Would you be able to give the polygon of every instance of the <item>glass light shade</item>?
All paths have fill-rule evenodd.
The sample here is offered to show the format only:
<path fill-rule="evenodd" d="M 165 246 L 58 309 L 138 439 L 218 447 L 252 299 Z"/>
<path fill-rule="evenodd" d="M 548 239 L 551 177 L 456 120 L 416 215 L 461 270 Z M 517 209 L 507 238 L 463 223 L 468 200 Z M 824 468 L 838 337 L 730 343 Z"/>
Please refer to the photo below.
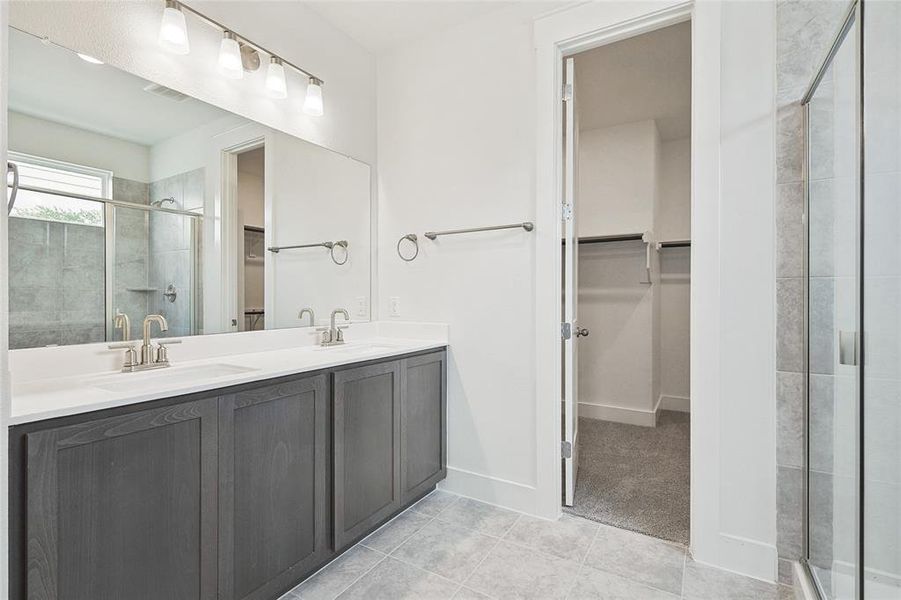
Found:
<path fill-rule="evenodd" d="M 160 46 L 171 53 L 183 55 L 188 54 L 190 50 L 186 26 L 185 16 L 175 3 L 167 3 L 162 16 L 158 40 Z"/>
<path fill-rule="evenodd" d="M 269 93 L 273 98 L 282 99 L 287 98 L 287 89 L 285 71 L 283 65 L 279 59 L 272 57 L 269 64 L 266 76 L 266 87 Z"/>
<path fill-rule="evenodd" d="M 225 76 L 232 79 L 243 79 L 243 68 L 239 45 L 237 41 L 227 33 L 221 42 L 218 60 L 220 72 Z"/>
<path fill-rule="evenodd" d="M 78 57 L 87 62 L 92 64 L 101 65 L 105 63 L 89 55 L 81 53 L 76 53 Z"/>
<path fill-rule="evenodd" d="M 307 88 L 303 109 L 304 113 L 311 116 L 322 116 L 323 112 L 323 99 L 321 86 L 317 80 L 311 78 Z"/>

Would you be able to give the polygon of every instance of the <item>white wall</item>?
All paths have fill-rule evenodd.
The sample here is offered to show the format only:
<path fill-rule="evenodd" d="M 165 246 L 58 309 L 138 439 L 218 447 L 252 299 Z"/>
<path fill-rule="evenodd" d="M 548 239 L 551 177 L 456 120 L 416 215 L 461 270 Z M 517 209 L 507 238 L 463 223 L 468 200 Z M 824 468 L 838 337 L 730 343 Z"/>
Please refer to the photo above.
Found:
<path fill-rule="evenodd" d="M 659 383 L 659 300 L 656 287 L 646 283 L 646 245 L 640 242 L 579 245 L 579 324 L 590 329 L 591 335 L 579 341 L 579 416 L 649 426 L 655 425 Z M 655 230 L 658 175 L 661 143 L 654 119 L 579 131 L 579 193 L 576 207 L 579 237 L 645 232 Z M 595 108 L 584 103 L 579 104 L 580 115 L 590 115 Z"/>
<path fill-rule="evenodd" d="M 8 355 L 9 312 L 8 307 L 8 220 L 6 210 L 0 210 L 0 589 L 5 594 L 9 588 L 8 533 L 8 427 L 10 412 L 10 377 Z M 6 164 L 7 158 L 8 107 L 8 45 L 9 3 L 0 1 L 0 164 Z"/>
<path fill-rule="evenodd" d="M 691 248 L 669 248 L 659 251 L 660 337 L 660 395 L 662 408 L 688 410 L 690 393 L 690 264 Z M 658 172 L 658 188 L 659 208 L 655 228 L 657 240 L 690 240 L 691 198 L 691 179 L 690 138 L 662 141 L 660 168 Z"/>
<path fill-rule="evenodd" d="M 660 143 L 656 125 L 653 119 L 603 128 L 579 131 L 579 171 L 580 185 L 578 203 L 578 233 L 580 237 L 646 232 L 653 229 L 658 147 Z M 590 111 L 592 107 L 581 105 L 580 112 Z"/>
<path fill-rule="evenodd" d="M 400 319 L 449 322 L 450 352 L 448 384 L 448 489 L 532 513 L 539 512 L 535 378 L 534 233 L 514 230 L 440 238 L 434 242 L 424 238 L 423 231 L 526 221 L 534 217 L 534 69 L 530 7 L 524 6 L 491 13 L 415 43 L 405 45 L 379 59 L 378 111 L 379 137 L 379 270 L 380 318 L 390 318 L 388 298 L 400 298 Z M 409 231 L 419 234 L 421 251 L 415 263 L 402 262 L 394 250 L 398 239 Z"/>
<path fill-rule="evenodd" d="M 659 208 L 655 229 L 657 240 L 681 240 L 690 239 L 691 189 L 691 158 L 690 154 L 691 146 L 690 137 L 680 139 L 662 141 L 660 148 L 661 156 L 658 174 Z"/>
<path fill-rule="evenodd" d="M 693 29 L 693 80 L 699 84 L 693 97 L 692 218 L 691 362 L 692 548 L 695 559 L 770 580 L 776 577 L 775 369 L 774 214 L 775 159 L 774 154 L 775 6 L 746 2 L 702 2 L 695 6 Z"/>
<path fill-rule="evenodd" d="M 111 171 L 117 177 L 146 183 L 151 181 L 149 170 L 149 148 L 143 145 L 66 125 L 11 111 L 8 115 L 8 142 L 10 150 L 33 155 Z"/>

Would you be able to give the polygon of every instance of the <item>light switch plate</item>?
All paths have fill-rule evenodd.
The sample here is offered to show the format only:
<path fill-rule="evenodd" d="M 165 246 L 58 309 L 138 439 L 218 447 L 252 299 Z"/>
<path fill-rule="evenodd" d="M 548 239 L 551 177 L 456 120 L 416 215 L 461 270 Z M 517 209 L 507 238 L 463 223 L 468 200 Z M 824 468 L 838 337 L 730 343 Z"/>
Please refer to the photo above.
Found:
<path fill-rule="evenodd" d="M 366 296 L 360 296 L 356 298 L 357 304 L 357 316 L 363 317 L 367 316 L 367 300 Z"/>
<path fill-rule="evenodd" d="M 389 309 L 391 317 L 400 317 L 400 298 L 395 296 L 396 297 L 390 297 L 389 302 Z"/>

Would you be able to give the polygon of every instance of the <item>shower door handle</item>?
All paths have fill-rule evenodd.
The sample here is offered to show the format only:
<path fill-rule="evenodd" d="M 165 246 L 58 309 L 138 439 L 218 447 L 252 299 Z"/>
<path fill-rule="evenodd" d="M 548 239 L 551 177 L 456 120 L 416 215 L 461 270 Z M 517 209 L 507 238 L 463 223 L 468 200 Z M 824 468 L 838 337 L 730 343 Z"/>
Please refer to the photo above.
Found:
<path fill-rule="evenodd" d="M 839 364 L 844 365 L 853 366 L 857 365 L 857 331 L 839 331 Z"/>
<path fill-rule="evenodd" d="M 7 167 L 7 177 L 11 171 L 13 175 L 13 180 L 11 184 L 8 184 L 11 190 L 8 201 L 8 214 L 10 214 L 14 206 L 19 187 L 19 175 L 18 166 L 12 162 L 8 162 Z"/>

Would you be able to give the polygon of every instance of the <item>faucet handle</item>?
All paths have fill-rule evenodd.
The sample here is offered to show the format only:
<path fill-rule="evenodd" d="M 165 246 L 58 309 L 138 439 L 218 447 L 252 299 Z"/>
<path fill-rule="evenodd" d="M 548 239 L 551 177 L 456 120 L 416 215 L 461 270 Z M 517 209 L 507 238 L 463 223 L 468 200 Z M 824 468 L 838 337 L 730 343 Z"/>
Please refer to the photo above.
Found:
<path fill-rule="evenodd" d="M 175 344 L 181 344 L 183 340 L 179 339 L 163 339 L 157 341 L 157 344 L 162 347 L 165 346 Z"/>
<path fill-rule="evenodd" d="M 123 349 L 127 351 L 123 365 L 123 370 L 130 370 L 138 364 L 136 348 L 136 342 L 121 342 L 123 343 L 112 344 L 108 346 L 108 349 L 113 350 L 118 350 Z"/>

